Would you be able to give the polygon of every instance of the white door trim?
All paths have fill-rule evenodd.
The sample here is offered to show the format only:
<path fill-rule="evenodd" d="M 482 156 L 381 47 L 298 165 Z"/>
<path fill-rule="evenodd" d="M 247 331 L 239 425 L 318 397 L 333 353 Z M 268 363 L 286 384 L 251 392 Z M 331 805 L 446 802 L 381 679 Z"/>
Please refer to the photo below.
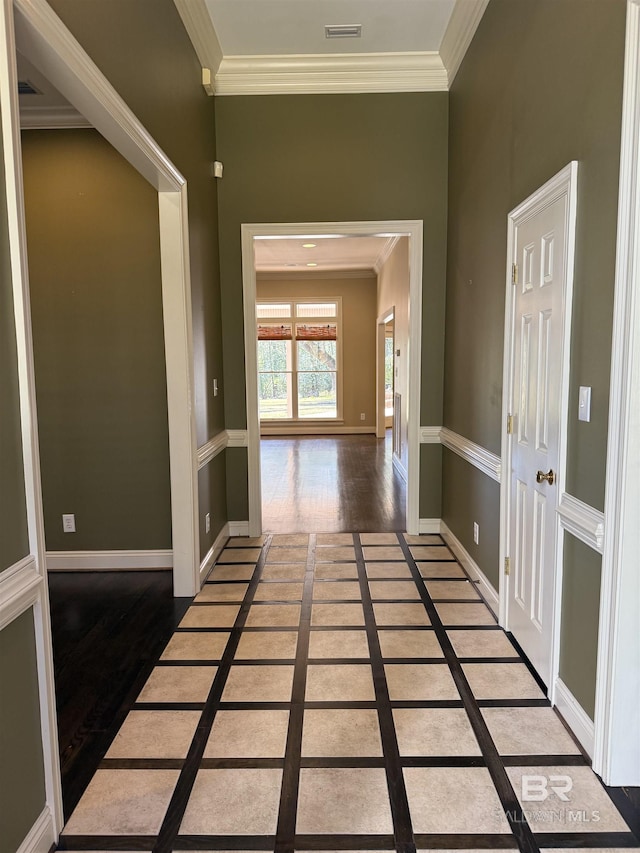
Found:
<path fill-rule="evenodd" d="M 386 432 L 385 397 L 385 358 L 386 336 L 385 327 L 390 318 L 395 320 L 395 306 L 391 306 L 388 310 L 384 311 L 377 319 L 376 332 L 376 437 L 381 439 L 385 438 Z M 397 240 L 393 240 L 394 246 Z"/>
<path fill-rule="evenodd" d="M 410 236 L 409 247 L 410 311 L 409 346 L 408 469 L 406 523 L 408 532 L 417 534 L 419 525 L 420 383 L 421 373 L 422 299 L 423 220 L 392 220 L 389 221 L 241 224 L 242 252 L 247 427 L 248 443 L 248 476 L 249 536 L 259 535 L 262 530 L 262 518 L 260 472 L 260 436 L 258 406 L 257 367 L 257 344 L 254 330 L 256 317 L 256 280 L 253 239 L 257 237 L 274 237 L 297 236 L 316 237 L 330 235 L 353 236 Z"/>
<path fill-rule="evenodd" d="M 637 639 L 637 611 L 640 598 L 640 581 L 637 569 L 637 557 L 640 547 L 640 372 L 640 0 L 628 0 L 623 100 L 617 243 L 605 500 L 605 527 L 601 583 L 593 768 L 608 785 L 640 785 L 640 729 L 629 724 L 640 702 L 640 648 Z"/>
<path fill-rule="evenodd" d="M 507 415 L 514 412 L 513 390 L 514 340 L 514 319 L 515 299 L 512 281 L 512 266 L 514 259 L 516 221 L 526 214 L 533 215 L 563 196 L 567 196 L 567 212 L 566 253 L 568 261 L 564 279 L 563 306 L 561 319 L 560 408 L 557 491 L 559 495 L 565 491 L 566 471 L 570 351 L 571 313 L 574 274 L 575 230 L 577 206 L 577 161 L 571 161 L 568 165 L 508 214 L 508 232 L 503 375 L 502 442 L 501 456 L 502 462 L 501 493 L 499 589 L 500 603 L 500 625 L 509 631 L 508 594 L 509 579 L 503 570 L 505 558 L 510 555 L 510 494 L 512 459 L 512 436 L 507 434 Z M 553 704 L 559 661 L 559 643 L 563 540 L 556 515 L 556 579 L 553 605 L 551 678 L 548 686 L 550 699 Z"/>
<path fill-rule="evenodd" d="M 193 413 L 194 398 L 192 326 L 186 181 L 79 44 L 44 0 L 14 0 L 17 41 L 21 51 L 159 193 L 159 209 L 163 313 L 167 382 L 172 520 L 172 533 L 174 594 L 178 596 L 194 595 L 199 589 L 199 545 L 197 515 L 197 466 L 195 427 Z"/>

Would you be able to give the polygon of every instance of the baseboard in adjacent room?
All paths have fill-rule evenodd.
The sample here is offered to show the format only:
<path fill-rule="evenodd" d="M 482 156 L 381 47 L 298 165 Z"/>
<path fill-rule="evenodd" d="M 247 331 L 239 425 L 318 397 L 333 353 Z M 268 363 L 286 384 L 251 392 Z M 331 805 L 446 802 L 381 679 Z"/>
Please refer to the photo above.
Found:
<path fill-rule="evenodd" d="M 53 817 L 49 806 L 46 805 L 22 843 L 17 849 L 16 853 L 48 853 L 56 841 Z"/>
<path fill-rule="evenodd" d="M 484 598 L 486 602 L 497 617 L 499 613 L 499 595 L 489 581 L 486 576 L 464 547 L 458 538 L 454 535 L 443 520 L 440 531 L 444 540 L 473 581 L 478 583 L 479 591 Z"/>
<path fill-rule="evenodd" d="M 594 723 L 563 681 L 559 678 L 555 681 L 554 704 L 560 714 L 588 755 L 592 758 L 594 749 Z"/>
<path fill-rule="evenodd" d="M 172 550 L 106 550 L 104 551 L 48 551 L 46 555 L 47 561 L 47 567 L 49 571 L 131 571 L 169 569 L 173 569 L 173 555 Z"/>
<path fill-rule="evenodd" d="M 207 553 L 200 565 L 200 583 L 203 584 L 206 580 L 225 545 L 230 535 L 229 530 L 231 523 L 227 522 L 218 534 L 213 544 Z"/>
<path fill-rule="evenodd" d="M 229 537 L 245 537 L 249 536 L 249 520 L 245 521 L 228 521 L 229 534 L 228 532 Z"/>
<path fill-rule="evenodd" d="M 421 518 L 419 521 L 419 534 L 439 534 L 441 531 L 441 519 L 437 518 Z"/>

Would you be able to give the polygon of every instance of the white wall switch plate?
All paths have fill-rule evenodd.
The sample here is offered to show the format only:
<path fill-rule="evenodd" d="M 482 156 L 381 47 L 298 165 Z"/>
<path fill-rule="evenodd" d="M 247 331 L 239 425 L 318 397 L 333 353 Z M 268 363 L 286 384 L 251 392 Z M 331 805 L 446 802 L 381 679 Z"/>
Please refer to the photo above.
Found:
<path fill-rule="evenodd" d="M 580 386 L 579 391 L 579 404 L 578 419 L 581 421 L 590 422 L 591 394 L 591 386 Z"/>
<path fill-rule="evenodd" d="M 474 522 L 473 527 L 473 539 L 475 544 L 479 544 L 479 524 L 476 522 Z"/>
<path fill-rule="evenodd" d="M 211 524 L 210 513 L 205 514 L 205 532 L 209 534 Z"/>
<path fill-rule="evenodd" d="M 63 528 L 63 532 L 68 533 L 76 533 L 75 518 L 75 514 L 63 514 L 62 517 Z"/>

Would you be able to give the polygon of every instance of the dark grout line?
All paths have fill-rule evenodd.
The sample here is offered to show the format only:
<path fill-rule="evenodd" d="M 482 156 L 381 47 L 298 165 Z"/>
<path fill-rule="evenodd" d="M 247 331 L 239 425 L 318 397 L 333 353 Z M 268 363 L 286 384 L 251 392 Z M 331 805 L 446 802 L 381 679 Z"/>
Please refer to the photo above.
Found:
<path fill-rule="evenodd" d="M 416 562 L 403 539 L 400 535 L 398 538 L 408 565 L 421 592 L 424 604 L 450 668 L 451 674 L 462 699 L 463 703 L 482 753 L 485 758 L 488 770 L 510 826 L 521 853 L 539 853 L 539 849 L 532 831 L 527 822 L 525 816 L 479 708 L 478 702 L 472 691 L 443 624 L 424 582 L 420 576 Z"/>
<path fill-rule="evenodd" d="M 239 610 L 217 672 L 207 699 L 197 728 L 153 849 L 153 853 L 169 853 L 173 850 L 197 775 L 200 769 L 200 765 L 228 677 L 240 637 L 256 592 L 263 565 L 268 552 L 270 541 L 268 537 L 259 559 Z"/>
<path fill-rule="evenodd" d="M 353 537 L 368 641 L 382 744 L 396 848 L 399 853 L 416 853 L 410 812 L 389 694 L 372 601 L 369 589 L 363 550 L 358 534 L 354 534 Z"/>
<path fill-rule="evenodd" d="M 304 715 L 308 655 L 310 635 L 316 544 L 316 534 L 310 534 L 308 540 L 306 569 L 304 578 L 293 681 L 289 722 L 275 841 L 274 853 L 294 853 L 298 795 L 299 790 L 303 719 Z"/>

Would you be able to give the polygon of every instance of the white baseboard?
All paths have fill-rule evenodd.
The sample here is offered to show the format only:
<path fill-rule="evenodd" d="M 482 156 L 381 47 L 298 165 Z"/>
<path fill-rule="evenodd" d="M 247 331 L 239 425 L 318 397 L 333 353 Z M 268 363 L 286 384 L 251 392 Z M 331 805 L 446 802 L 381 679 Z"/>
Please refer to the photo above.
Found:
<path fill-rule="evenodd" d="M 423 518 L 419 520 L 419 534 L 439 534 L 441 531 L 441 519 L 437 518 Z"/>
<path fill-rule="evenodd" d="M 594 723 L 561 679 L 557 678 L 555 683 L 554 698 L 554 705 L 589 756 L 593 757 L 594 745 Z"/>
<path fill-rule="evenodd" d="M 226 542 L 230 535 L 229 530 L 229 523 L 226 523 L 221 530 L 200 565 L 200 581 L 201 585 L 205 582 L 213 566 L 223 549 Z"/>
<path fill-rule="evenodd" d="M 167 569 L 173 569 L 173 550 L 106 550 L 104 551 L 48 551 L 46 555 L 48 571 L 103 571 L 107 570 L 122 571 L 129 571 Z"/>
<path fill-rule="evenodd" d="M 53 818 L 52 814 L 47 804 L 16 852 L 17 853 L 47 853 L 56 842 L 56 837 Z"/>
<path fill-rule="evenodd" d="M 498 594 L 485 575 L 455 535 L 453 534 L 444 521 L 442 521 L 440 532 L 446 543 L 464 568 L 470 576 L 472 580 L 478 582 L 479 590 L 485 599 L 487 603 L 497 617 L 499 613 L 499 596 Z"/>
<path fill-rule="evenodd" d="M 408 482 L 408 476 L 407 471 L 400 459 L 394 453 L 392 456 L 392 464 L 394 469 L 395 469 L 405 482 Z"/>
<path fill-rule="evenodd" d="M 228 524 L 229 531 L 228 533 L 229 537 L 245 537 L 249 536 L 249 520 L 245 521 L 229 521 Z"/>
<path fill-rule="evenodd" d="M 351 427 L 347 426 L 334 426 L 322 424 L 312 426 L 304 425 L 300 426 L 296 425 L 276 427 L 261 427 L 260 433 L 262 437 L 294 435 L 335 435 L 358 434 L 376 434 L 376 425 Z"/>

